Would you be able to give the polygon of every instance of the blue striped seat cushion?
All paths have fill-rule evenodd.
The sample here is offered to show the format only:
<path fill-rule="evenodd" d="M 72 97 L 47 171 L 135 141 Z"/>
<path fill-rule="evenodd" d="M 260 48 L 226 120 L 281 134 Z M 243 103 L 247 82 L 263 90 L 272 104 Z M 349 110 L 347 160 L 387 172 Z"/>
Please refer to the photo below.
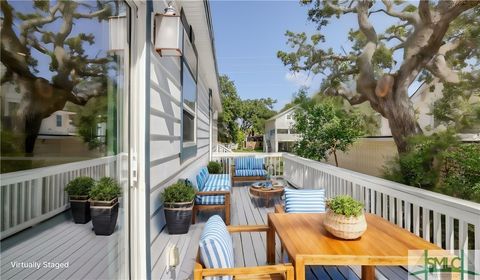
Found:
<path fill-rule="evenodd" d="M 206 223 L 199 242 L 201 260 L 206 268 L 234 268 L 234 256 L 232 239 L 225 224 L 220 216 L 216 215 L 210 217 Z M 212 280 L 231 280 L 232 276 L 221 276 L 217 277 L 208 277 L 204 279 Z"/>
<path fill-rule="evenodd" d="M 321 213 L 325 212 L 325 189 L 311 190 L 299 190 L 287 188 L 285 190 L 285 211 L 288 213 Z"/>
<path fill-rule="evenodd" d="M 221 187 L 228 190 L 231 188 L 231 176 L 230 178 L 229 174 L 210 174 L 207 181 L 205 182 L 204 187 Z"/>
<path fill-rule="evenodd" d="M 210 175 L 209 174 L 208 170 L 206 167 L 202 167 L 198 175 L 196 177 L 197 183 L 197 187 L 199 191 L 203 191 L 205 184 L 208 180 Z"/>
<path fill-rule="evenodd" d="M 253 157 L 240 157 L 235 159 L 235 170 L 242 170 L 259 169 L 263 169 L 263 159 L 259 158 L 258 159 Z"/>
<path fill-rule="evenodd" d="M 220 205 L 225 203 L 225 196 L 223 195 L 196 195 L 195 203 L 201 205 Z M 230 187 L 222 186 L 205 186 L 203 192 L 214 191 L 230 191 Z"/>
<path fill-rule="evenodd" d="M 248 170 L 235 170 L 235 176 L 240 177 L 257 176 L 265 176 L 267 175 L 267 171 L 263 169 L 250 169 Z"/>

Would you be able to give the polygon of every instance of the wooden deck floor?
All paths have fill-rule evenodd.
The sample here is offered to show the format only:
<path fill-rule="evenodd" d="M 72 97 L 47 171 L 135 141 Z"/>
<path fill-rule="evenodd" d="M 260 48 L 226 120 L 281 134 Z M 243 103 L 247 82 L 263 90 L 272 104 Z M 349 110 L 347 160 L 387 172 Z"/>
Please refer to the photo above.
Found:
<path fill-rule="evenodd" d="M 178 280 L 191 279 L 191 275 L 193 270 L 193 265 L 198 249 L 198 241 L 203 227 L 203 223 L 210 215 L 201 214 L 199 223 L 191 227 L 189 233 L 184 235 L 170 235 L 164 230 L 152 244 L 152 279 L 173 280 Z M 266 265 L 266 237 L 264 233 L 242 233 L 233 235 L 236 267 Z M 273 211 L 273 208 L 258 207 L 251 199 L 248 193 L 248 187 L 233 187 L 232 202 L 232 225 L 244 225 L 267 224 L 267 213 Z M 309 266 L 306 272 L 308 280 L 339 279 L 359 279 L 360 271 L 360 266 Z M 379 267 L 376 272 L 376 279 L 407 279 L 407 274 L 406 270 L 400 267 Z M 179 247 L 181 264 L 175 269 L 167 270 L 167 264 L 168 252 L 173 245 Z M 277 239 L 277 260 L 280 260 L 280 252 L 279 243 Z"/>
<path fill-rule="evenodd" d="M 84 225 L 73 223 L 70 212 L 66 211 L 32 228 L 28 229 L 6 239 L 1 242 L 1 280 L 13 279 L 121 279 L 119 272 L 124 265 L 123 258 L 117 257 L 123 255 L 124 247 L 117 233 L 110 236 L 97 236 L 93 233 L 91 222 Z M 28 268 L 14 267 L 15 263 L 32 264 L 38 263 L 41 268 Z M 44 267 L 44 262 L 50 263 L 69 264 L 67 268 Z"/>
<path fill-rule="evenodd" d="M 93 233 L 91 223 L 83 225 L 74 224 L 68 211 L 45 222 L 6 239 L 1 242 L 1 272 L 0 279 L 117 279 L 125 278 L 119 274 L 125 264 L 123 260 L 119 255 L 123 255 L 125 247 L 117 234 L 108 237 L 97 236 Z M 169 235 L 165 230 L 152 242 L 152 279 L 168 280 L 173 279 L 178 280 L 191 279 L 194 262 L 198 248 L 198 242 L 203 226 L 204 221 L 212 214 L 201 214 L 198 224 L 192 226 L 188 234 L 182 235 Z M 256 266 L 266 264 L 266 237 L 264 233 L 242 233 L 233 235 L 236 266 Z M 232 197 L 232 225 L 261 224 L 266 224 L 267 213 L 273 211 L 273 208 L 259 207 L 252 202 L 247 187 L 234 187 Z M 359 279 L 360 267 L 312 266 L 307 269 L 307 279 Z M 398 267 L 384 267 L 377 270 L 377 279 L 406 279 L 407 275 L 405 269 Z M 26 263 L 40 262 L 69 263 L 68 268 L 59 269 L 49 268 L 16 268 L 12 266 L 13 262 Z M 177 246 L 180 252 L 181 264 L 174 269 L 168 269 L 167 262 L 169 250 L 173 245 Z M 280 259 L 280 250 L 277 240 L 277 260 Z"/>

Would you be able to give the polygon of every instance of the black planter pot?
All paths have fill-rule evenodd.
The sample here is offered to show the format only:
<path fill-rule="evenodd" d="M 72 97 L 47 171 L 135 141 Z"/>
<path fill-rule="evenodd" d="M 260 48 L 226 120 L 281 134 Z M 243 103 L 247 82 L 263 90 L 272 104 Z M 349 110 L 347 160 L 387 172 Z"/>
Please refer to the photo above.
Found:
<path fill-rule="evenodd" d="M 91 220 L 90 209 L 90 203 L 88 200 L 88 196 L 70 196 L 70 202 L 71 210 L 74 222 L 77 224 L 83 224 L 87 223 Z"/>
<path fill-rule="evenodd" d="M 171 234 L 183 234 L 188 233 L 189 228 L 191 224 L 192 219 L 193 205 L 193 200 L 192 202 L 180 203 L 169 203 L 164 205 L 164 210 L 168 232 Z"/>
<path fill-rule="evenodd" d="M 118 215 L 119 205 L 117 198 L 116 198 L 111 201 L 91 201 L 90 209 L 93 227 L 96 235 L 110 235 L 114 232 L 116 225 Z"/>

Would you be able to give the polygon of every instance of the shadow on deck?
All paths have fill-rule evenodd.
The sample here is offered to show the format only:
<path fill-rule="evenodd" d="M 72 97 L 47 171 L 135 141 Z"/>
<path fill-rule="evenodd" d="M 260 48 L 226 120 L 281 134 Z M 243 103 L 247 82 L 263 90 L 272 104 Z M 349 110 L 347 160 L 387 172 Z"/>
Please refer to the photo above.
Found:
<path fill-rule="evenodd" d="M 213 212 L 200 214 L 197 224 L 192 225 L 188 234 L 180 235 L 169 235 L 166 229 L 152 242 L 152 279 L 173 280 L 177 280 L 192 279 L 193 266 L 196 256 L 198 248 L 198 242 L 203 228 L 203 224 Z M 273 212 L 273 208 L 258 207 L 252 200 L 248 192 L 248 187 L 244 186 L 234 186 L 232 193 L 231 225 L 244 225 L 267 224 L 267 212 Z M 265 233 L 254 232 L 256 233 L 237 233 L 232 235 L 234 243 L 235 263 L 237 267 L 248 266 L 257 266 L 266 264 L 266 237 Z M 342 279 L 359 279 L 361 274 L 361 266 L 309 266 L 306 272 L 307 280 Z M 376 279 L 407 279 L 407 271 L 400 267 L 378 267 L 376 273 Z M 180 265 L 175 268 L 169 269 L 167 263 L 169 250 L 174 245 L 178 247 L 180 254 Z M 279 240 L 277 239 L 276 257 L 277 261 L 281 259 L 280 254 Z"/>
<path fill-rule="evenodd" d="M 91 222 L 84 224 L 74 224 L 69 210 L 44 222 L 16 234 L 1 241 L 1 279 L 117 279 L 124 278 L 121 273 L 124 263 L 123 259 L 124 249 L 118 228 L 115 233 L 110 236 L 96 236 L 93 231 Z"/>

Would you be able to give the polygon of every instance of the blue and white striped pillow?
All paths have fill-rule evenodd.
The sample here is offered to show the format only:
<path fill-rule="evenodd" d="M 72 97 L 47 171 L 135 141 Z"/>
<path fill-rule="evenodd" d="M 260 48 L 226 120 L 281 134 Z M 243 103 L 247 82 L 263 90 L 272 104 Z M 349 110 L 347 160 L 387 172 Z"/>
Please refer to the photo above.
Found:
<path fill-rule="evenodd" d="M 206 223 L 199 242 L 200 252 L 201 259 L 206 268 L 233 268 L 234 266 L 233 242 L 225 224 L 219 215 L 211 216 Z M 208 277 L 204 279 L 212 280 L 231 280 L 232 276 L 221 276 L 217 277 Z"/>
<path fill-rule="evenodd" d="M 317 189 L 313 190 L 309 189 L 305 190 L 305 189 L 300 190 L 285 188 L 285 211 L 288 213 L 321 213 L 325 212 L 325 189 Z"/>
<path fill-rule="evenodd" d="M 208 170 L 206 167 L 202 167 L 199 173 L 196 177 L 197 183 L 197 187 L 199 191 L 202 191 L 203 187 L 204 189 L 205 184 L 208 180 L 209 174 Z"/>
<path fill-rule="evenodd" d="M 263 159 L 259 158 L 257 159 L 253 159 L 253 165 L 251 169 L 263 169 Z"/>

